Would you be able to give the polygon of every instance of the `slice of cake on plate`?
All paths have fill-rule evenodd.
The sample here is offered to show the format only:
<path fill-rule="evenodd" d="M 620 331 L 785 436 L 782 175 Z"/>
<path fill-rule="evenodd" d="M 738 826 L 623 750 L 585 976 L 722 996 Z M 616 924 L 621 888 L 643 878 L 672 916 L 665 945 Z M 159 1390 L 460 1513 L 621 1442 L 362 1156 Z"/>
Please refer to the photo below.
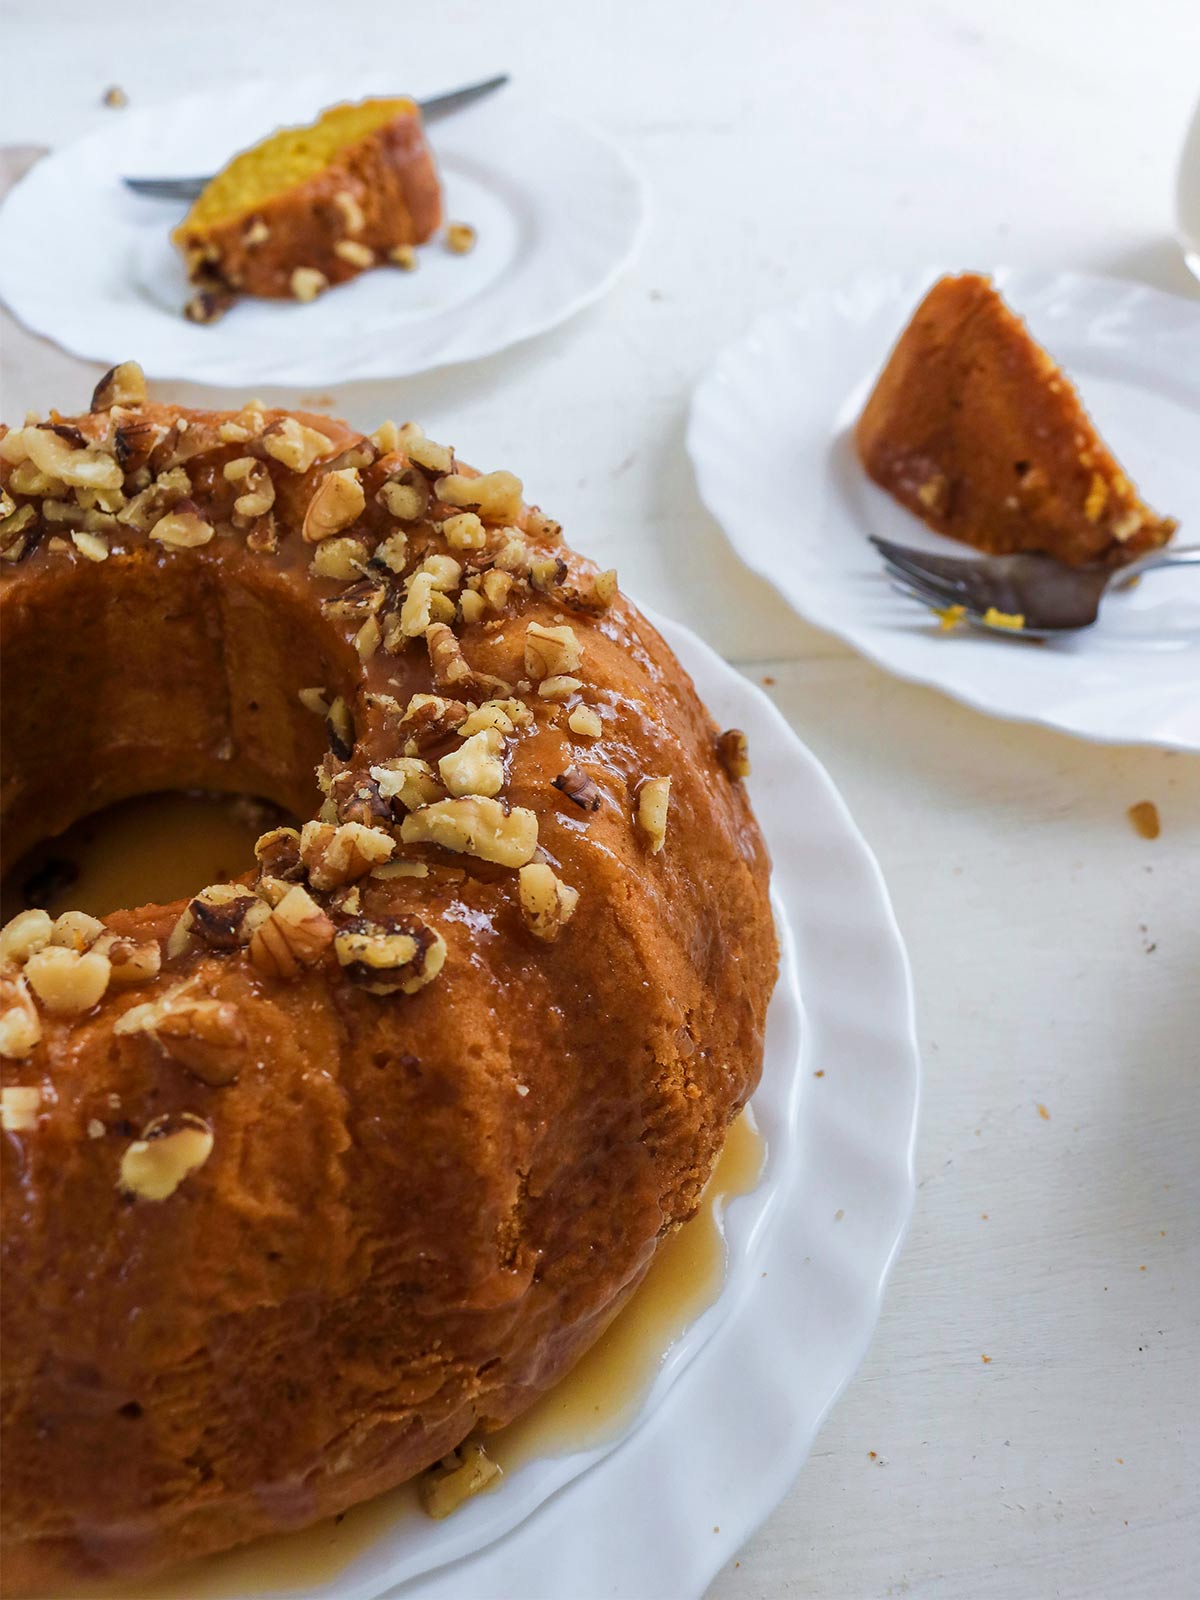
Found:
<path fill-rule="evenodd" d="M 443 199 L 437 170 L 415 101 L 398 97 L 330 107 L 308 126 L 282 129 L 235 157 L 206 187 L 172 237 L 183 254 L 197 292 L 185 310 L 192 321 L 215 321 L 239 294 L 310 301 L 326 289 L 389 260 L 405 267 L 413 265 L 412 246 L 427 241 L 441 223 Z"/>
<path fill-rule="evenodd" d="M 1095 429 L 1069 379 L 1005 303 L 987 276 L 966 273 L 941 278 L 929 291 L 894 348 L 856 425 L 855 438 L 862 464 L 873 479 L 932 528 L 993 555 L 1025 551 L 1046 553 L 1068 564 L 1123 564 L 1168 541 L 1178 524 L 1153 512 L 1143 501 Z"/>

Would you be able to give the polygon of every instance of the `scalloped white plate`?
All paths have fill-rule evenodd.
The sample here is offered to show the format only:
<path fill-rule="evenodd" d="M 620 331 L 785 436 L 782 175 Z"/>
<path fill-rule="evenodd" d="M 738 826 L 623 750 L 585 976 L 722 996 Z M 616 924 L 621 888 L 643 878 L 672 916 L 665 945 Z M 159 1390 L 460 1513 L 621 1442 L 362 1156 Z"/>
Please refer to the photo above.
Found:
<path fill-rule="evenodd" d="M 770 1511 L 801 1468 L 825 1414 L 861 1362 L 878 1317 L 882 1289 L 911 1211 L 919 1070 L 907 959 L 878 867 L 827 775 L 764 695 L 685 628 L 650 615 L 689 672 L 718 724 L 747 731 L 754 768 L 749 788 L 773 857 L 773 894 L 783 962 L 769 1017 L 763 1079 L 752 1103 L 767 1155 L 758 1187 L 730 1203 L 724 1219 L 727 1265 L 721 1294 L 669 1349 L 636 1417 L 610 1441 L 567 1455 L 530 1460 L 442 1523 L 405 1510 L 364 1550 L 352 1510 L 343 1525 L 348 1564 L 326 1581 L 297 1587 L 274 1576 L 275 1564 L 234 1552 L 201 1570 L 136 1590 L 163 1600 L 253 1594 L 296 1600 L 376 1600 L 386 1593 L 409 1600 L 612 1600 L 692 1600 Z M 340 1529 L 331 1529 L 320 1556 L 324 1572 L 337 1561 Z M 279 1571 L 297 1570 L 283 1551 Z"/>
<path fill-rule="evenodd" d="M 743 560 L 771 582 L 805 619 L 837 635 L 884 668 L 1001 717 L 1039 723 L 1089 739 L 1200 749 L 1200 571 L 1194 568 L 1148 575 L 1134 591 L 1109 597 L 1095 626 L 1063 641 L 1038 645 L 967 631 L 941 632 L 924 609 L 891 592 L 868 534 L 958 556 L 971 552 L 934 534 L 868 480 L 855 455 L 849 432 L 891 347 L 937 271 L 899 275 L 870 274 L 834 291 L 814 291 L 793 305 L 762 316 L 742 339 L 726 348 L 694 392 L 687 438 L 701 495 Z M 1180 519 L 1180 543 L 1200 542 L 1200 302 L 1120 281 L 1081 274 L 999 270 L 993 275 L 1008 300 L 1071 376 L 1105 440 L 1155 507 Z"/>
<path fill-rule="evenodd" d="M 78 356 L 111 364 L 135 353 L 149 375 L 226 386 L 309 385 L 405 375 L 486 356 L 554 326 L 601 296 L 635 255 L 645 231 L 645 188 L 621 151 L 603 134 L 576 121 L 542 112 L 512 86 L 428 128 L 445 187 L 446 217 L 475 225 L 479 240 L 469 256 L 453 256 L 438 239 L 421 248 L 416 272 L 380 267 L 306 305 L 245 299 L 217 324 L 196 326 L 180 315 L 190 290 L 168 234 L 186 208 L 131 196 L 118 181 L 121 173 L 167 175 L 212 171 L 276 126 L 306 122 L 332 102 L 397 91 L 395 70 L 356 77 L 316 76 L 287 82 L 245 82 L 123 114 L 37 163 L 0 208 L 0 294 L 21 322 Z M 46 250 L 46 242 L 64 235 L 80 245 Z"/>

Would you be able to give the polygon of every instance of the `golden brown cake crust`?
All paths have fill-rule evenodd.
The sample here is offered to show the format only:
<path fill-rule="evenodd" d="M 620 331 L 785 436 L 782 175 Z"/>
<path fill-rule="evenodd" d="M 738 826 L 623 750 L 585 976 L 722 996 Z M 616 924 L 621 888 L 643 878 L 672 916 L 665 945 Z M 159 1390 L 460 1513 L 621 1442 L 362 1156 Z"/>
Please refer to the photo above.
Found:
<path fill-rule="evenodd" d="M 440 180 L 416 105 L 346 150 L 316 176 L 267 201 L 254 212 L 215 226 L 198 226 L 186 218 L 172 236 L 188 263 L 189 279 L 204 293 L 298 299 L 296 272 L 318 272 L 329 286 L 344 282 L 386 259 L 390 250 L 427 241 L 441 224 L 442 212 Z"/>
<path fill-rule="evenodd" d="M 115 912 L 101 929 L 54 925 L 61 958 L 5 930 L 0 1027 L 4 1048 L 3 1538 L 7 1582 L 51 1592 L 79 1574 L 132 1573 L 335 1513 L 424 1469 L 467 1435 L 516 1416 L 590 1345 L 640 1279 L 661 1236 L 691 1214 L 725 1134 L 756 1083 L 776 958 L 764 847 L 737 772 L 688 679 L 656 632 L 506 479 L 447 472 L 437 445 L 386 426 L 370 441 L 338 422 L 251 408 L 235 415 L 142 404 L 127 373 L 128 402 L 0 437 L 3 582 L 5 846 L 10 855 L 110 800 L 170 784 L 257 792 L 318 823 L 270 845 L 233 910 L 209 899 Z M 495 698 L 509 702 L 499 802 L 536 823 L 539 860 L 564 892 L 547 912 L 514 866 L 405 837 L 415 816 L 376 774 L 462 750 L 461 708 Z M 111 959 L 111 982 L 84 1012 L 50 1009 L 46 975 Z M 363 492 L 354 521 L 317 543 L 301 536 L 336 472 Z M 261 926 L 299 888 L 318 915 L 264 948 Z M 427 873 L 391 878 L 335 847 L 334 830 Z M 158 1134 L 186 1157 L 172 1192 L 154 1199 Z M 318 576 L 349 552 L 331 541 L 357 539 L 361 575 Z M 413 592 L 452 620 L 414 635 Z M 434 693 L 457 708 L 405 719 L 412 696 Z M 662 835 L 647 779 L 671 779 Z M 327 724 L 298 695 L 319 686 L 331 708 Z M 397 956 L 378 930 L 413 934 Z M 481 527 L 458 522 L 477 493 Z M 414 990 L 372 993 L 377 978 Z"/>
<path fill-rule="evenodd" d="M 891 354 L 856 426 L 859 457 L 872 478 L 934 529 L 992 554 L 1041 551 L 1071 565 L 1126 562 L 1168 541 L 1177 524 L 1150 511 L 1098 435 L 1069 380 L 983 275 L 965 274 L 939 279 L 922 302 Z"/>

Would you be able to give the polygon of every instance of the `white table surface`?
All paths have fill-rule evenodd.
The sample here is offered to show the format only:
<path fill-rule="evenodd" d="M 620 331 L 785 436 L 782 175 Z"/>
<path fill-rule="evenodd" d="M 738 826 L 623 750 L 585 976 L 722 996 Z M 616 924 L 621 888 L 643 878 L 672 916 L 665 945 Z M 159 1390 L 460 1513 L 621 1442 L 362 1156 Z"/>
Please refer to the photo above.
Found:
<path fill-rule="evenodd" d="M 479 464 L 512 466 L 581 548 L 619 567 L 625 587 L 694 627 L 761 682 L 832 772 L 881 859 L 914 962 L 926 1073 L 917 1212 L 868 1362 L 831 1417 L 791 1495 L 712 1587 L 712 1599 L 1196 1595 L 1200 1581 L 1200 758 L 1105 747 L 988 720 L 931 692 L 897 683 L 798 619 L 735 559 L 697 499 L 681 440 L 689 390 L 714 352 L 760 309 L 873 264 L 1074 266 L 1196 293 L 1170 240 L 1173 168 L 1200 83 L 1200 10 L 1192 0 L 913 0 L 909 3 L 502 0 L 339 10 L 304 0 L 257 8 L 216 0 L 202 7 L 58 1 L 0 5 L 0 142 L 57 143 L 112 115 L 98 101 L 111 82 L 140 104 L 232 77 L 353 66 L 365 51 L 395 50 L 398 89 L 512 69 L 525 92 L 603 123 L 624 141 L 651 181 L 656 214 L 643 257 L 606 301 L 561 330 L 476 366 L 333 393 L 331 405 L 359 423 L 412 414 Z M 3 414 L 86 403 L 91 372 L 3 322 Z M 1124 812 L 1142 798 L 1160 806 L 1162 838 L 1137 838 Z M 49 249 L 87 249 L 66 216 Z M 160 385 L 166 397 L 195 402 L 213 392 Z"/>

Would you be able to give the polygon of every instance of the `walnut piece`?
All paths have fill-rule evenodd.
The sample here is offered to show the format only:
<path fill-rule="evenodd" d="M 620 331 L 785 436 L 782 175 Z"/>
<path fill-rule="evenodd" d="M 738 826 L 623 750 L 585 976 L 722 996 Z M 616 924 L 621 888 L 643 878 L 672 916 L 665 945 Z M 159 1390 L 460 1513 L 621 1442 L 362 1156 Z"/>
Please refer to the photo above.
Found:
<path fill-rule="evenodd" d="M 370 776 L 377 783 L 380 796 L 389 801 L 398 801 L 403 808 L 412 812 L 445 797 L 445 791 L 429 763 L 422 759 L 413 757 L 400 757 L 370 768 Z"/>
<path fill-rule="evenodd" d="M 0 1057 L 11 1060 L 19 1060 L 28 1057 L 41 1038 L 41 1022 L 27 984 L 23 978 L 0 977 Z"/>
<path fill-rule="evenodd" d="M 639 826 L 647 835 L 652 853 L 657 854 L 662 850 L 666 836 L 671 779 L 667 777 L 653 777 L 643 781 L 639 787 L 637 799 L 637 821 Z"/>
<path fill-rule="evenodd" d="M 235 1081 L 241 1064 L 245 1037 L 235 1005 L 196 993 L 189 981 L 168 989 L 155 1000 L 133 1006 L 119 1017 L 112 1030 L 116 1036 L 148 1035 L 172 1059 L 209 1086 L 222 1086 Z"/>
<path fill-rule="evenodd" d="M 469 224 L 458 222 L 449 222 L 446 229 L 446 246 L 451 253 L 466 254 L 473 250 L 477 241 L 476 229 Z"/>
<path fill-rule="evenodd" d="M 351 239 L 341 239 L 334 244 L 334 253 L 342 260 L 352 266 L 362 270 L 368 269 L 375 264 L 375 253 L 362 242 Z"/>
<path fill-rule="evenodd" d="M 501 865 L 515 868 L 528 863 L 537 848 L 538 821 L 534 811 L 516 806 L 508 813 L 496 799 L 472 796 L 438 801 L 406 816 L 400 829 L 403 843 L 431 843 L 450 851 L 469 855 Z"/>
<path fill-rule="evenodd" d="M 443 783 L 452 796 L 479 796 L 492 797 L 500 793 L 506 779 L 503 759 L 504 734 L 493 727 L 484 729 L 467 737 L 462 744 L 439 760 L 438 767 Z"/>
<path fill-rule="evenodd" d="M 418 1479 L 418 1495 L 423 1509 L 430 1517 L 439 1520 L 448 1516 L 469 1498 L 482 1491 L 502 1476 L 500 1465 L 489 1457 L 481 1444 L 467 1440 Z"/>
<path fill-rule="evenodd" d="M 61 946 L 48 945 L 29 956 L 24 967 L 26 979 L 45 1010 L 56 1015 L 77 1014 L 88 1010 L 99 1002 L 108 986 L 111 969 L 107 956 L 91 951 L 82 952 Z"/>
<path fill-rule="evenodd" d="M 441 971 L 446 957 L 446 947 L 441 935 L 413 915 L 397 914 L 378 920 L 356 917 L 337 932 L 334 941 L 335 953 L 350 980 L 374 994 L 414 993 L 432 981 Z"/>
<path fill-rule="evenodd" d="M 394 851 L 395 841 L 383 830 L 349 822 L 334 826 L 321 822 L 308 822 L 301 831 L 300 853 L 312 887 L 318 890 L 328 890 L 356 880 L 366 875 L 374 865 L 389 858 Z"/>
<path fill-rule="evenodd" d="M 291 293 L 298 302 L 307 303 L 314 300 L 329 287 L 329 281 L 325 275 L 315 268 L 301 266 L 294 269 L 289 280 Z"/>
<path fill-rule="evenodd" d="M 351 582 L 362 575 L 368 555 L 366 547 L 360 540 L 347 536 L 325 538 L 318 546 L 309 567 L 314 575 L 342 582 Z"/>
<path fill-rule="evenodd" d="M 309 542 L 318 542 L 340 532 L 357 520 L 365 508 L 365 497 L 358 471 L 352 468 L 327 472 L 320 480 L 305 513 L 302 529 L 303 538 Z"/>
<path fill-rule="evenodd" d="M 118 1187 L 125 1193 L 141 1201 L 160 1202 L 172 1195 L 186 1178 L 205 1164 L 212 1152 L 214 1141 L 212 1131 L 203 1119 L 190 1113 L 158 1118 L 145 1128 L 141 1137 L 126 1148 L 120 1164 Z"/>
<path fill-rule="evenodd" d="M 551 677 L 573 674 L 582 664 L 582 647 L 573 629 L 568 625 L 549 627 L 534 621 L 527 624 L 525 632 L 524 661 L 526 670 L 535 681 Z"/>
<path fill-rule="evenodd" d="M 523 504 L 523 486 L 521 480 L 508 471 L 497 471 L 473 477 L 462 474 L 449 474 L 438 479 L 434 486 L 437 496 L 445 504 L 476 511 L 483 520 L 501 523 L 512 523 L 520 516 Z"/>
<path fill-rule="evenodd" d="M 387 253 L 390 262 L 406 271 L 412 271 L 416 269 L 419 263 L 418 255 L 414 247 L 409 244 L 402 244 L 391 247 Z"/>
<path fill-rule="evenodd" d="M 538 693 L 540 698 L 554 702 L 566 702 L 583 687 L 581 679 L 568 675 L 556 675 L 545 679 L 539 684 Z"/>
<path fill-rule="evenodd" d="M 736 781 L 749 777 L 751 769 L 748 751 L 748 742 L 745 733 L 741 729 L 732 728 L 720 734 L 717 740 L 717 751 L 719 760 L 730 777 Z"/>
<path fill-rule="evenodd" d="M 22 965 L 30 956 L 50 943 L 54 928 L 54 921 L 44 909 L 30 909 L 19 913 L 0 929 L 0 962 Z"/>
<path fill-rule="evenodd" d="M 580 704 L 573 708 L 567 719 L 568 727 L 578 736 L 590 739 L 599 739 L 603 733 L 603 722 L 595 708 Z"/>
<path fill-rule="evenodd" d="M 147 401 L 147 387 L 144 372 L 136 362 L 128 361 L 113 367 L 100 380 L 93 393 L 90 406 L 90 412 L 106 412 L 117 406 L 137 408 Z"/>
<path fill-rule="evenodd" d="M 266 976 L 282 979 L 296 978 L 302 969 L 316 964 L 333 942 L 335 929 L 333 924 L 307 890 L 297 884 L 292 886 L 273 908 L 268 918 L 256 926 L 250 940 L 249 955 L 254 967 Z"/>
<path fill-rule="evenodd" d="M 298 422 L 295 418 L 285 417 L 272 423 L 262 434 L 262 446 L 266 453 L 289 469 L 299 473 L 306 473 L 321 456 L 333 449 L 332 441 L 325 435 Z"/>
<path fill-rule="evenodd" d="M 547 864 L 534 862 L 521 867 L 519 875 L 519 897 L 522 913 L 531 934 L 548 943 L 556 940 L 562 928 L 574 913 L 579 899 L 578 891 L 562 882 Z"/>
<path fill-rule="evenodd" d="M 215 530 L 212 524 L 202 517 L 193 502 L 185 500 L 179 503 L 174 510 L 161 517 L 149 530 L 149 538 L 172 548 L 191 548 L 207 544 L 213 538 Z"/>
<path fill-rule="evenodd" d="M 10 1086 L 0 1090 L 0 1127 L 7 1132 L 28 1132 L 36 1128 L 41 1099 L 41 1090 L 35 1086 Z"/>

